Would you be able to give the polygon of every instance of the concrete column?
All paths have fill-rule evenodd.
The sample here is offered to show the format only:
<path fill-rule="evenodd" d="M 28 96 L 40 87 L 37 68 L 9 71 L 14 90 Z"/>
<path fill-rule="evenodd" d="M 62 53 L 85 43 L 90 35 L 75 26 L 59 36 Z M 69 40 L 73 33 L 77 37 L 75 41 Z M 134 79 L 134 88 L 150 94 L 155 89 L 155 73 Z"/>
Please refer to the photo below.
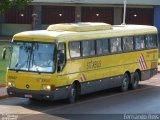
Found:
<path fill-rule="evenodd" d="M 154 26 L 156 26 L 159 32 L 159 38 L 160 36 L 160 6 L 155 6 L 154 9 Z"/>
<path fill-rule="evenodd" d="M 114 25 L 118 25 L 122 24 L 123 20 L 122 22 L 122 8 L 120 8 L 116 7 L 115 9 L 114 7 L 114 23 L 113 21 Z"/>
<path fill-rule="evenodd" d="M 0 14 L 0 35 L 2 35 L 2 24 L 5 23 L 5 15 L 4 14 Z"/>
<path fill-rule="evenodd" d="M 76 6 L 75 11 L 75 22 L 81 22 L 81 6 Z"/>
<path fill-rule="evenodd" d="M 42 29 L 42 6 L 36 5 L 34 6 L 33 7 L 32 21 L 32 29 L 34 30 L 38 30 Z"/>

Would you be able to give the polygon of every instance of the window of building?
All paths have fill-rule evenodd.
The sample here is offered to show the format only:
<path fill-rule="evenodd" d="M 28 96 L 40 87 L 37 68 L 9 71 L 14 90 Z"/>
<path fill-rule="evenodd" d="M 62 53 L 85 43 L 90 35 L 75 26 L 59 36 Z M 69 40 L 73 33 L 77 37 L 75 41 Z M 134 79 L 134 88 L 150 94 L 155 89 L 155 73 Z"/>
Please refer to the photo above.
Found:
<path fill-rule="evenodd" d="M 82 56 L 80 54 L 80 42 L 70 42 L 69 45 L 70 50 L 70 54 L 71 58 L 74 58 Z"/>
<path fill-rule="evenodd" d="M 103 22 L 111 24 L 113 24 L 114 12 L 114 11 L 113 7 L 82 7 L 81 16 L 81 17 L 82 22 L 89 22 L 87 21 L 94 22 Z"/>
<path fill-rule="evenodd" d="M 154 21 L 153 23 L 154 19 L 154 8 L 127 8 L 126 17 L 126 23 L 129 24 L 133 24 L 148 25 L 153 25 Z M 148 17 L 149 16 L 151 17 Z"/>
<path fill-rule="evenodd" d="M 123 50 L 126 51 L 132 51 L 134 47 L 133 46 L 133 37 L 123 37 Z"/>
<path fill-rule="evenodd" d="M 135 36 L 135 48 L 136 50 L 140 50 L 145 48 L 145 40 L 144 36 Z"/>
<path fill-rule="evenodd" d="M 108 45 L 108 39 L 100 39 L 102 40 L 97 40 L 97 47 L 96 45 L 97 49 L 97 53 L 98 55 L 105 54 L 109 53 L 109 45 L 108 47 L 109 43 Z"/>
<path fill-rule="evenodd" d="M 20 24 L 31 24 L 32 22 L 32 16 L 33 10 L 33 6 L 27 6 L 29 7 L 25 7 L 24 9 L 17 10 L 19 9 L 13 8 L 11 9 L 5 13 L 5 23 Z"/>
<path fill-rule="evenodd" d="M 146 48 L 153 48 L 157 47 L 157 35 L 146 35 Z"/>
<path fill-rule="evenodd" d="M 82 54 L 84 57 L 87 56 L 91 56 L 95 55 L 95 41 L 91 40 L 93 41 L 82 41 Z"/>
<path fill-rule="evenodd" d="M 110 41 L 111 47 L 111 51 L 112 53 L 121 52 L 122 50 L 122 46 L 121 48 L 122 43 L 121 42 L 121 38 L 111 38 Z"/>
<path fill-rule="evenodd" d="M 75 7 L 71 6 L 42 6 L 42 24 L 50 24 L 65 23 L 71 23 L 75 22 Z"/>

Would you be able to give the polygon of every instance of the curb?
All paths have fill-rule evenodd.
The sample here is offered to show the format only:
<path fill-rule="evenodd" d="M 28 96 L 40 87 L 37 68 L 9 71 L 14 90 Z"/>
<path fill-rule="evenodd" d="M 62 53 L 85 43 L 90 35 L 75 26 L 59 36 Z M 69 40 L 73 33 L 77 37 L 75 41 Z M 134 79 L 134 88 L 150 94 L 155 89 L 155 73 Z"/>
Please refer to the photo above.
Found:
<path fill-rule="evenodd" d="M 9 97 L 8 95 L 3 95 L 5 96 L 0 96 L 0 100 L 3 99 L 5 99 Z"/>

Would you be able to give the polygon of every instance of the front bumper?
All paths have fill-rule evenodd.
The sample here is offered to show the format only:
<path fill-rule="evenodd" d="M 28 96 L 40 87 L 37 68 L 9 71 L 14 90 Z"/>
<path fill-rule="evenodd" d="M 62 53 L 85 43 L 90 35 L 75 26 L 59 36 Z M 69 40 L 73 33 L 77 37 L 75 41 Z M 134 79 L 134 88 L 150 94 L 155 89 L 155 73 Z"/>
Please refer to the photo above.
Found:
<path fill-rule="evenodd" d="M 36 90 L 29 90 L 14 88 L 7 88 L 7 92 L 9 96 L 15 97 L 30 98 L 41 100 L 55 100 L 64 99 L 68 97 L 68 89 L 66 87 L 62 87 L 54 91 L 48 91 L 38 90 L 40 91 Z"/>

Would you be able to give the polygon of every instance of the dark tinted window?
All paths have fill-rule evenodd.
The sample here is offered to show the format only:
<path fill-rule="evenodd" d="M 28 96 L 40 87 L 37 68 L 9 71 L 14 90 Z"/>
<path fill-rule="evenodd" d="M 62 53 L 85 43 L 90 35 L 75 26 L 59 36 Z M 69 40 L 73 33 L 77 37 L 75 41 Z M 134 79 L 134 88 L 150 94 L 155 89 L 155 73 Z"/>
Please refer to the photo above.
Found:
<path fill-rule="evenodd" d="M 157 35 L 146 35 L 146 48 L 153 48 L 157 47 Z"/>
<path fill-rule="evenodd" d="M 140 50 L 145 48 L 145 40 L 144 36 L 135 36 L 135 48 L 136 50 Z"/>
<path fill-rule="evenodd" d="M 110 39 L 111 47 L 111 51 L 112 53 L 121 52 L 122 50 L 122 46 L 121 48 L 122 43 L 121 42 L 121 38 L 112 38 Z"/>
<path fill-rule="evenodd" d="M 106 54 L 109 53 L 108 40 L 109 39 L 100 39 L 102 40 L 97 40 L 97 53 L 98 55 L 102 54 Z"/>
<path fill-rule="evenodd" d="M 70 54 L 71 58 L 74 58 L 82 56 L 80 54 L 80 42 L 71 42 L 70 44 L 69 42 Z"/>
<path fill-rule="evenodd" d="M 95 41 L 82 41 L 82 54 L 84 57 L 87 56 L 91 56 L 95 55 Z"/>
<path fill-rule="evenodd" d="M 133 46 L 133 37 L 123 37 L 123 50 L 126 51 L 132 51 L 134 47 Z"/>

